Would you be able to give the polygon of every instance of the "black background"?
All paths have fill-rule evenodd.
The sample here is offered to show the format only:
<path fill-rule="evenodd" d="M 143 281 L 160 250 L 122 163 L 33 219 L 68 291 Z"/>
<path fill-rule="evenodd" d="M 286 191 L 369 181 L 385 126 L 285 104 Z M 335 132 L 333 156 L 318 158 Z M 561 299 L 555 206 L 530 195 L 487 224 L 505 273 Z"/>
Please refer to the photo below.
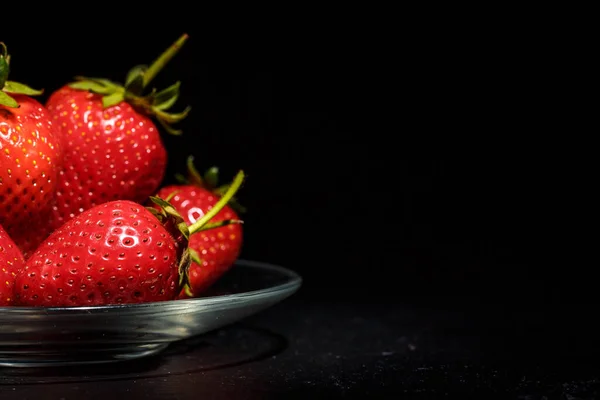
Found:
<path fill-rule="evenodd" d="M 581 43 L 586 25 L 568 26 L 568 12 L 508 5 L 491 7 L 423 5 L 421 10 L 380 10 L 374 7 L 296 5 L 259 7 L 253 2 L 251 12 L 228 3 L 226 12 L 210 11 L 207 4 L 135 3 L 137 11 L 123 3 L 65 5 L 68 16 L 53 2 L 51 14 L 41 11 L 41 3 L 20 14 L 3 8 L 0 35 L 13 55 L 13 79 L 53 91 L 78 74 L 102 76 L 121 81 L 131 66 L 151 61 L 184 31 L 191 35 L 187 45 L 155 81 L 158 88 L 182 80 L 181 108 L 190 103 L 193 111 L 182 125 L 184 138 L 164 138 L 172 159 L 168 176 L 182 170 L 186 155 L 193 153 L 201 170 L 217 163 L 227 178 L 243 167 L 249 177 L 240 197 L 247 208 L 243 257 L 285 265 L 301 273 L 306 280 L 299 293 L 252 322 L 286 337 L 290 346 L 275 358 L 215 371 L 147 379 L 36 386 L 21 385 L 14 398 L 69 391 L 97 396 L 122 392 L 146 397 L 211 395 L 269 398 L 319 393 L 346 398 L 395 393 L 402 398 L 598 398 L 598 353 L 595 209 L 595 146 L 589 143 L 595 132 L 585 125 L 585 117 L 596 115 L 585 97 L 594 94 L 585 72 L 585 57 L 594 52 Z M 188 353 L 174 359 L 175 366 L 185 363 Z M 212 354 L 200 348 L 196 355 Z"/>
<path fill-rule="evenodd" d="M 246 216 L 244 257 L 288 266 L 305 276 L 303 295 L 339 299 L 473 299 L 506 302 L 565 300 L 592 293 L 594 284 L 586 278 L 588 269 L 575 260 L 582 252 L 567 245 L 578 231 L 564 228 L 564 222 L 576 220 L 581 194 L 576 188 L 572 155 L 564 144 L 567 134 L 557 130 L 552 113 L 545 108 L 553 89 L 549 79 L 553 74 L 542 59 L 539 34 L 520 35 L 505 27 L 498 29 L 447 27 L 431 32 L 426 26 L 396 29 L 397 25 L 365 26 L 361 23 L 327 20 L 321 26 L 311 23 L 264 28 L 260 22 L 207 28 L 208 15 L 191 23 L 183 22 L 157 28 L 104 19 L 103 29 L 84 29 L 84 20 L 78 19 L 78 29 L 47 32 L 49 40 L 39 40 L 39 32 L 28 36 L 17 30 L 2 29 L 1 36 L 12 55 L 12 79 L 52 92 L 76 75 L 101 76 L 121 82 L 131 66 L 150 62 L 184 31 L 191 35 L 181 52 L 154 81 L 159 88 L 181 79 L 183 92 L 177 107 L 192 106 L 191 114 L 181 125 L 184 137 L 165 137 L 171 160 L 167 178 L 183 170 L 185 157 L 192 153 L 200 170 L 218 164 L 224 179 L 231 178 L 240 167 L 249 175 L 240 197 L 249 210 Z"/>

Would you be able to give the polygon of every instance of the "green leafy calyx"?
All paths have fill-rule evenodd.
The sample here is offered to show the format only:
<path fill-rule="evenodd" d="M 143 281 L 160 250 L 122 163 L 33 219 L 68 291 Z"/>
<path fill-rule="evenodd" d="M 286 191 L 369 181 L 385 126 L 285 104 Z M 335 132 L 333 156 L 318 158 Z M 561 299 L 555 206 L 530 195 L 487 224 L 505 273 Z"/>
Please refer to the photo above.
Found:
<path fill-rule="evenodd" d="M 230 184 L 219 185 L 219 168 L 215 166 L 211 167 L 203 174 L 198 171 L 194 164 L 194 156 L 188 156 L 186 164 L 187 168 L 187 176 L 180 174 L 175 175 L 175 177 L 180 184 L 191 184 L 211 191 L 220 197 L 224 195 L 229 188 Z M 230 200 L 229 204 L 237 213 L 244 213 L 247 211 L 245 207 L 239 203 L 235 197 Z"/>
<path fill-rule="evenodd" d="M 168 133 L 175 135 L 181 134 L 180 130 L 174 129 L 172 125 L 181 121 L 190 113 L 190 107 L 186 107 L 182 112 L 173 113 L 168 111 L 178 100 L 180 93 L 180 81 L 159 92 L 152 87 L 149 93 L 145 93 L 150 83 L 169 61 L 176 55 L 189 36 L 185 33 L 149 66 L 143 65 L 134 66 L 128 73 L 123 85 L 102 78 L 78 77 L 69 86 L 74 89 L 83 90 L 101 95 L 104 109 L 113 106 L 125 101 L 137 109 L 149 115 L 154 116 Z"/>
<path fill-rule="evenodd" d="M 44 90 L 37 90 L 18 82 L 8 80 L 10 69 L 10 56 L 8 53 L 6 45 L 2 42 L 0 42 L 0 105 L 11 108 L 19 108 L 18 102 L 9 94 L 19 94 L 33 96 L 41 95 Z"/>

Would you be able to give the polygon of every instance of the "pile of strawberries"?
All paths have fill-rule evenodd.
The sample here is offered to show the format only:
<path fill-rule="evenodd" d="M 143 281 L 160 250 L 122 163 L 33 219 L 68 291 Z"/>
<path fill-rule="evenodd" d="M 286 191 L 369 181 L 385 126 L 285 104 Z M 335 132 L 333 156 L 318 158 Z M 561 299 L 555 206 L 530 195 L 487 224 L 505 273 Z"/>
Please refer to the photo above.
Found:
<path fill-rule="evenodd" d="M 34 98 L 43 92 L 9 79 L 10 58 L 5 44 L 0 42 L 0 306 L 72 307 L 164 301 L 200 296 L 239 258 L 242 242 L 242 225 L 234 196 L 245 178 L 241 170 L 229 185 L 217 186 L 217 168 L 210 168 L 203 177 L 194 167 L 192 157 L 188 161 L 188 176 L 178 184 L 161 187 L 167 166 L 167 152 L 161 138 L 161 131 L 176 135 L 182 133 L 171 126 L 187 117 L 189 107 L 179 113 L 168 112 L 179 97 L 179 82 L 159 92 L 149 86 L 154 77 L 178 51 L 188 37 L 184 34 L 149 66 L 137 66 L 131 69 L 122 85 L 105 79 L 79 77 L 48 96 L 45 106 Z"/>

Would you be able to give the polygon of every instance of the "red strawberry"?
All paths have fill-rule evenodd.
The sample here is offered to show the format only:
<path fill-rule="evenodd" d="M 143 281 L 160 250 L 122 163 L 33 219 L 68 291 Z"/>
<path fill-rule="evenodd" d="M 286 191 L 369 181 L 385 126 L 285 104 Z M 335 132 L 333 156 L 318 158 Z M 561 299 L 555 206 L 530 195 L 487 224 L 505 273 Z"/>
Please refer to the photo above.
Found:
<path fill-rule="evenodd" d="M 137 66 L 129 72 L 124 86 L 100 78 L 80 78 L 75 82 L 67 85 L 52 93 L 47 102 L 47 107 L 63 137 L 65 148 L 65 167 L 59 179 L 53 219 L 50 224 L 50 229 L 56 229 L 69 219 L 90 208 L 111 200 L 129 200 L 141 203 L 157 190 L 164 176 L 167 160 L 167 154 L 159 132 L 151 117 L 155 117 L 169 133 L 180 134 L 169 125 L 182 120 L 188 115 L 189 108 L 178 114 L 170 114 L 165 111 L 177 101 L 179 93 L 179 82 L 160 92 L 153 91 L 144 97 L 142 93 L 160 70 L 177 52 L 188 37 L 184 35 L 149 67 Z"/>
<path fill-rule="evenodd" d="M 225 226 L 205 231 L 191 237 L 189 243 L 189 247 L 198 254 L 199 262 L 194 261 L 190 266 L 189 273 L 189 286 L 180 293 L 179 298 L 196 297 L 200 295 L 207 289 L 224 273 L 229 270 L 240 254 L 242 245 L 243 233 L 241 224 L 230 224 Z M 188 184 L 166 186 L 160 189 L 157 196 L 161 198 L 168 198 L 170 202 L 186 220 L 187 223 L 192 224 L 202 217 L 217 204 L 226 187 L 217 188 L 217 169 L 213 167 L 202 178 L 193 165 L 193 158 L 188 158 L 189 177 Z M 230 220 L 239 220 L 238 215 L 231 206 L 226 206 L 211 220 L 214 222 Z"/>
<path fill-rule="evenodd" d="M 9 306 L 13 304 L 14 300 L 14 282 L 17 275 L 24 266 L 25 261 L 22 254 L 17 246 L 1 226 L 0 227 L 0 306 Z"/>
<path fill-rule="evenodd" d="M 145 208 L 135 202 L 124 200 L 111 201 L 87 210 L 67 222 L 39 246 L 15 280 L 15 297 L 17 305 L 34 306 L 87 306 L 172 300 L 177 296 L 186 278 L 191 256 L 187 243 L 191 235 L 216 225 L 210 220 L 228 201 L 241 185 L 244 176 L 241 170 L 230 189 L 215 207 L 213 213 L 207 213 L 204 218 L 189 227 L 170 204 L 158 198 L 152 198 L 156 203 L 161 205 L 161 209 Z"/>
<path fill-rule="evenodd" d="M 5 44 L 0 44 L 0 222 L 23 252 L 27 252 L 37 245 L 34 237 L 26 233 L 35 231 L 30 224 L 47 219 L 50 208 L 49 204 L 55 190 L 59 170 L 62 165 L 62 148 L 51 121 L 51 117 L 46 108 L 30 96 L 43 93 L 19 83 L 7 80 L 9 69 L 9 58 Z"/>

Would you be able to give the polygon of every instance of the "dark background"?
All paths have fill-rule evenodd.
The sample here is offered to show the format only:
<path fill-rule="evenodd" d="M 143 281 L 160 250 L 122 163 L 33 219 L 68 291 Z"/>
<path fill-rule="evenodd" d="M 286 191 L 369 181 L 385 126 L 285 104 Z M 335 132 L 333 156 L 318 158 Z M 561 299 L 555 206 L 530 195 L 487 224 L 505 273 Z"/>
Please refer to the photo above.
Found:
<path fill-rule="evenodd" d="M 182 80 L 182 96 L 176 108 L 192 105 L 191 115 L 181 125 L 184 137 L 164 137 L 172 160 L 166 179 L 183 170 L 186 155 L 193 154 L 200 170 L 218 164 L 224 179 L 230 179 L 240 167 L 249 175 L 239 199 L 250 209 L 246 216 L 244 257 L 288 266 L 305 276 L 302 295 L 333 299 L 426 300 L 430 299 L 508 302 L 568 300 L 593 297 L 594 283 L 585 277 L 588 270 L 575 260 L 582 252 L 568 245 L 578 231 L 564 228 L 564 222 L 576 219 L 581 193 L 574 188 L 573 161 L 559 130 L 547 120 L 557 117 L 544 107 L 553 91 L 548 79 L 552 74 L 540 59 L 540 46 L 533 36 L 512 35 L 505 31 L 445 29 L 430 34 L 425 30 L 367 29 L 359 24 L 315 26 L 311 24 L 275 30 L 222 26 L 214 31 L 201 26 L 204 20 L 153 29 L 127 28 L 53 31 L 51 41 L 41 41 L 14 30 L 1 30 L 12 57 L 12 79 L 52 92 L 76 75 L 101 76 L 121 82 L 131 66 L 150 62 L 184 31 L 191 35 L 181 52 L 154 81 L 157 88 Z"/>

